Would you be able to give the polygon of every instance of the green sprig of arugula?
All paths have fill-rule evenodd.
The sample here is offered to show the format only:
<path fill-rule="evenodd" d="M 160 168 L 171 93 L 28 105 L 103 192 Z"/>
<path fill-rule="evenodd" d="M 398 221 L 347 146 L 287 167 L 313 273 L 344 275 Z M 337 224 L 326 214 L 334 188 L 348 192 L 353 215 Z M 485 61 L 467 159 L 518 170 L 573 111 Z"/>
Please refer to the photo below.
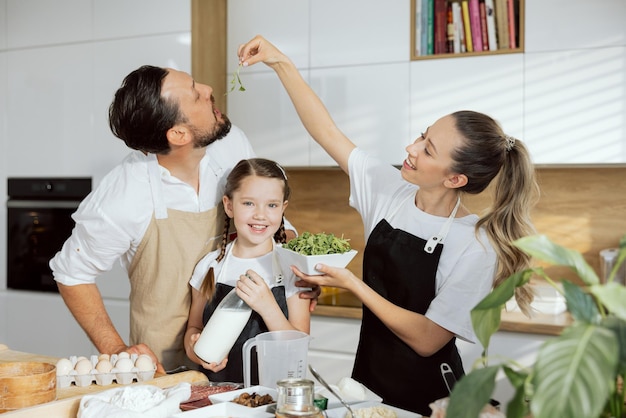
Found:
<path fill-rule="evenodd" d="M 234 91 L 236 87 L 237 83 L 239 86 L 238 91 L 244 91 L 246 90 L 242 84 L 241 81 L 239 73 L 243 65 L 239 64 L 237 68 L 233 73 L 230 82 L 230 88 L 227 92 L 226 94 L 228 94 Z"/>
<path fill-rule="evenodd" d="M 286 248 L 304 255 L 314 255 L 339 254 L 352 250 L 348 239 L 340 238 L 333 235 L 324 233 L 312 234 L 308 232 L 303 232 L 302 234 L 283 245 Z"/>

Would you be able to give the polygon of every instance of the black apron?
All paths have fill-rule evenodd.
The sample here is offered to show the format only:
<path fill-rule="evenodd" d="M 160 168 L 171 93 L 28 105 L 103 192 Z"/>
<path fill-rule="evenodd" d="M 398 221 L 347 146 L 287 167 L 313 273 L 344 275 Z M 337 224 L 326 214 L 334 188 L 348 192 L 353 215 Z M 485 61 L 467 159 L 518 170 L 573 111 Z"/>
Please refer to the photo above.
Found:
<path fill-rule="evenodd" d="M 253 311 L 247 323 L 228 355 L 228 362 L 225 368 L 219 372 L 215 373 L 200 366 L 199 369 L 208 377 L 210 382 L 227 382 L 244 383 L 243 358 L 242 348 L 245 342 L 261 333 L 269 331 L 262 318 L 257 312 Z M 205 326 L 220 302 L 234 287 L 221 283 L 217 283 L 215 294 L 211 302 L 206 305 L 203 314 L 203 322 Z M 271 288 L 272 292 L 280 307 L 285 316 L 288 318 L 288 311 L 285 293 L 285 289 L 282 285 Z M 251 385 L 258 385 L 258 365 L 256 357 L 256 350 L 253 349 L 251 355 Z"/>
<path fill-rule="evenodd" d="M 387 328 L 367 307 L 363 305 L 363 316 L 359 342 L 352 377 L 383 398 L 384 403 L 427 416 L 432 414 L 429 403 L 450 395 L 440 370 L 441 363 L 447 363 L 458 380 L 465 372 L 453 337 L 441 350 L 429 357 L 422 357 Z M 370 235 L 364 253 L 364 282 L 386 299 L 398 306 L 424 315 L 436 293 L 436 273 L 443 244 L 435 243 L 432 254 L 425 250 L 426 241 L 402 230 L 392 228 L 384 218 L 379 222 Z"/>

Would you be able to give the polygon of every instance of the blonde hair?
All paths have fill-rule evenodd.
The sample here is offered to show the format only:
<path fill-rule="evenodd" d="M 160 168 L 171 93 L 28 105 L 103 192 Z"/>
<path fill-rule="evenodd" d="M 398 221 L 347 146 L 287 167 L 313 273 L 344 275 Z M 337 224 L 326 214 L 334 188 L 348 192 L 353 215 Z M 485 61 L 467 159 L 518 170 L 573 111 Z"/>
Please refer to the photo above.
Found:
<path fill-rule="evenodd" d="M 477 223 L 476 230 L 483 228 L 496 252 L 498 261 L 493 287 L 497 287 L 509 276 L 530 267 L 531 257 L 513 245 L 513 241 L 536 232 L 531 220 L 530 211 L 538 199 L 539 191 L 534 168 L 528 150 L 522 142 L 505 134 L 499 124 L 486 114 L 470 111 L 459 111 L 450 115 L 455 119 L 457 131 L 464 137 L 464 144 L 453 152 L 452 157 L 454 162 L 450 170 L 466 175 L 469 183 L 460 189 L 462 193 L 477 194 L 483 191 L 495 179 L 493 204 Z M 524 314 L 531 316 L 530 304 L 534 298 L 530 286 L 526 285 L 515 289 L 515 297 L 518 305 Z"/>
<path fill-rule="evenodd" d="M 288 200 L 290 195 L 290 189 L 284 169 L 277 163 L 267 159 L 259 158 L 243 159 L 234 167 L 228 176 L 223 195 L 232 200 L 234 192 L 239 189 L 243 180 L 248 177 L 253 176 L 278 179 L 283 181 L 283 202 Z M 226 248 L 231 236 L 231 220 L 224 210 L 224 225 L 219 255 L 216 259 L 218 263 L 224 258 Z M 215 279 L 212 267 L 207 273 L 199 291 L 210 301 L 214 295 L 215 289 Z M 286 236 L 283 219 L 278 229 L 274 235 L 274 240 L 279 243 L 286 243 Z"/>

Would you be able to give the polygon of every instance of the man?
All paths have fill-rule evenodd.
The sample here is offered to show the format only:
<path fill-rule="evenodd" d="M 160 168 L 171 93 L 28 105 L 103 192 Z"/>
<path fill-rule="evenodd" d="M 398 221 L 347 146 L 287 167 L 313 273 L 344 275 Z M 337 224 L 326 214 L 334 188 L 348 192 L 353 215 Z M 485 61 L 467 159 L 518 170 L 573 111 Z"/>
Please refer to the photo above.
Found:
<path fill-rule="evenodd" d="M 109 110 L 109 124 L 112 132 L 134 150 L 120 165 L 114 168 L 82 203 L 73 217 L 77 225 L 61 251 L 49 262 L 61 295 L 75 318 L 101 353 L 147 353 L 157 362 L 157 373 L 191 363 L 185 355 L 182 342 L 189 311 L 190 293 L 188 282 L 197 261 L 218 246 L 216 240 L 222 235 L 223 221 L 221 202 L 223 183 L 229 171 L 241 159 L 253 157 L 254 153 L 244 133 L 236 127 L 215 107 L 211 87 L 195 82 L 189 74 L 180 71 L 144 65 L 128 75 L 116 93 Z M 95 280 L 98 275 L 109 270 L 119 258 L 128 272 L 131 286 L 130 301 L 130 346 L 126 344 L 115 328 L 105 308 Z M 302 296 L 316 299 L 317 289 Z"/>

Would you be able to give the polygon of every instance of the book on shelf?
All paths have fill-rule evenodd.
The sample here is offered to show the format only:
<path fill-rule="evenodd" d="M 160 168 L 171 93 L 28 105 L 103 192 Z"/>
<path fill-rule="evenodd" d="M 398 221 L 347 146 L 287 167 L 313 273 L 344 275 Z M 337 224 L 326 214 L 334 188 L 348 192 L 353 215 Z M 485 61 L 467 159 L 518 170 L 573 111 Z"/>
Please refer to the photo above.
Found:
<path fill-rule="evenodd" d="M 507 0 L 495 0 L 496 23 L 497 37 L 497 43 L 498 49 L 509 49 L 510 45 L 509 40 L 508 13 Z"/>
<path fill-rule="evenodd" d="M 447 0 L 434 0 L 434 53 L 438 54 L 447 53 Z"/>
<path fill-rule="evenodd" d="M 424 0 L 426 7 L 426 44 L 425 55 L 430 55 L 434 54 L 434 0 Z"/>
<path fill-rule="evenodd" d="M 515 7 L 513 0 L 508 0 L 507 3 L 508 18 L 509 34 L 509 48 L 513 49 L 517 48 L 516 37 Z"/>
<path fill-rule="evenodd" d="M 479 0 L 469 0 L 469 14 L 470 20 L 471 34 L 473 46 L 473 51 L 483 51 L 482 42 L 482 32 L 480 20 Z"/>
<path fill-rule="evenodd" d="M 414 15 L 415 20 L 414 47 L 413 53 L 416 57 L 422 55 L 421 42 L 422 27 L 421 24 L 421 6 L 422 0 L 414 0 L 415 8 L 415 17 Z"/>
<path fill-rule="evenodd" d="M 471 26 L 470 21 L 469 4 L 469 0 L 462 0 L 461 4 L 462 18 L 465 35 L 465 39 L 466 49 L 467 52 L 473 52 L 474 50 L 472 36 Z"/>
<path fill-rule="evenodd" d="M 520 0 L 413 0 L 415 5 L 415 56 L 421 56 L 443 54 L 458 54 L 466 52 L 477 52 L 518 49 L 520 45 Z"/>
<path fill-rule="evenodd" d="M 455 44 L 455 36 L 456 36 L 453 18 L 452 6 L 449 2 L 447 5 L 447 52 L 450 53 L 460 52 L 460 49 L 457 48 Z"/>
<path fill-rule="evenodd" d="M 489 49 L 488 39 L 487 22 L 486 9 L 485 4 L 485 0 L 479 0 L 480 24 L 481 28 L 482 50 L 487 52 Z"/>
<path fill-rule="evenodd" d="M 461 6 L 460 2 L 451 2 L 454 31 L 454 53 L 462 53 L 466 52 L 465 35 Z"/>
<path fill-rule="evenodd" d="M 494 0 L 485 0 L 485 8 L 487 24 L 487 35 L 488 41 L 489 51 L 494 51 L 498 49 L 497 46 L 496 25 L 495 16 Z"/>

